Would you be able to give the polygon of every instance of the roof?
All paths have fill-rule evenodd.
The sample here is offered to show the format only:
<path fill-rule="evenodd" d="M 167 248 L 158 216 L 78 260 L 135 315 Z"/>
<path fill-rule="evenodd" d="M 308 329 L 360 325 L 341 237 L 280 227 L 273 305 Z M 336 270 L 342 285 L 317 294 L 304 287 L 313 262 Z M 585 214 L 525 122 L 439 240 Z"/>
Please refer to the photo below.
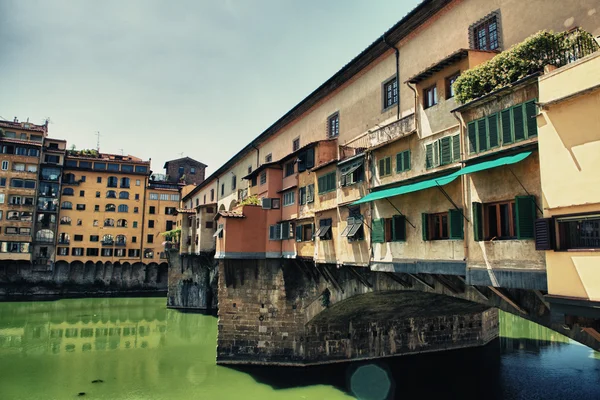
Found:
<path fill-rule="evenodd" d="M 32 123 L 26 122 L 2 121 L 0 121 L 0 127 L 5 128 L 23 130 L 39 132 L 43 133 L 47 133 L 47 125 L 37 125 Z"/>
<path fill-rule="evenodd" d="M 193 209 L 182 208 L 178 208 L 176 209 L 177 213 L 188 214 L 194 214 L 197 212 Z"/>
<path fill-rule="evenodd" d="M 34 141 L 17 139 L 2 137 L 0 140 L 4 142 L 14 143 L 17 144 L 32 145 L 41 147 L 42 146 L 42 142 L 36 142 Z"/>
<path fill-rule="evenodd" d="M 175 163 L 181 161 L 185 161 L 190 164 L 198 165 L 203 167 L 207 167 L 207 165 L 203 163 L 186 156 L 187 157 L 184 157 L 172 160 L 166 161 L 163 168 L 166 169 L 168 168 L 168 164 L 171 163 Z"/>
<path fill-rule="evenodd" d="M 237 212 L 229 211 L 219 211 L 215 219 L 218 219 L 219 217 L 230 218 L 244 218 L 246 217 L 242 214 Z"/>
<path fill-rule="evenodd" d="M 371 44 L 320 86 L 243 148 L 189 193 L 184 198 L 191 197 L 218 177 L 230 167 L 235 164 L 240 157 L 256 149 L 256 145 L 261 143 L 307 111 L 324 98 L 348 81 L 382 55 L 391 50 L 389 46 L 384 42 L 383 37 L 390 43 L 396 43 L 411 33 L 419 26 L 453 0 L 423 0 L 422 2 Z"/>
<path fill-rule="evenodd" d="M 242 178 L 243 179 L 250 179 L 254 176 L 266 169 L 271 168 L 282 169 L 280 165 L 279 166 L 280 161 L 274 161 L 276 162 L 271 162 L 262 164 L 257 168 L 253 171 Z"/>
<path fill-rule="evenodd" d="M 467 57 L 468 55 L 468 49 L 460 49 L 447 56 L 438 62 L 431 65 L 422 71 L 407 80 L 407 82 L 412 83 L 418 83 L 430 77 L 435 73 L 452 64 Z"/>
<path fill-rule="evenodd" d="M 131 163 L 146 164 L 150 165 L 150 161 L 144 161 L 140 158 L 130 155 L 119 155 L 107 153 L 99 153 L 98 156 L 73 154 L 74 153 L 67 152 L 66 158 L 79 159 L 99 161 L 105 161 L 122 162 Z"/>
<path fill-rule="evenodd" d="M 337 159 L 333 159 L 328 161 L 327 161 L 316 166 L 311 169 L 311 171 L 316 171 L 326 167 L 330 165 L 338 162 L 338 160 Z"/>
<path fill-rule="evenodd" d="M 200 204 L 194 207 L 198 209 L 200 208 L 211 207 L 215 207 L 219 204 L 215 202 L 213 203 Z"/>

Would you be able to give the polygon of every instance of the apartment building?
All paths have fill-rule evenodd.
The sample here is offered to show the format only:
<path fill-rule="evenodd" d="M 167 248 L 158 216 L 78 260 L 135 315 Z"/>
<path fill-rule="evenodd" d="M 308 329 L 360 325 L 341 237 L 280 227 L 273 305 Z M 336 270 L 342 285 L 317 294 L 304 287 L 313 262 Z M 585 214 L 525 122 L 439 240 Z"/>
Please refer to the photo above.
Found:
<path fill-rule="evenodd" d="M 161 234 L 176 229 L 177 219 L 176 214 L 180 199 L 180 186 L 177 182 L 162 181 L 155 179 L 150 179 L 145 195 L 146 197 L 144 207 L 144 234 L 142 238 L 143 248 L 142 254 L 144 262 L 162 262 L 166 261 L 166 256 L 163 243 L 167 239 Z"/>
<path fill-rule="evenodd" d="M 600 24 L 592 2 L 562 3 L 537 0 L 526 2 L 470 0 L 429 0 L 423 2 L 306 98 L 182 198 L 182 218 L 198 218 L 200 206 L 217 204 L 215 241 L 205 245 L 207 250 L 214 247 L 217 259 L 288 259 L 325 264 L 369 266 L 373 270 L 419 274 L 426 277 L 455 276 L 472 285 L 548 291 L 547 253 L 536 247 L 536 221 L 549 213 L 545 208 L 544 181 L 540 179 L 540 164 L 554 153 L 543 154 L 538 147 L 540 87 L 548 59 L 560 70 L 572 68 L 572 64 L 598 51 L 598 45 L 585 32 L 600 36 Z M 565 32 L 556 41 L 569 40 L 573 49 L 536 50 L 529 70 L 514 70 L 506 64 L 519 44 L 540 31 Z M 461 76 L 469 77 L 474 95 L 470 99 L 455 91 Z M 599 199 L 591 189 L 585 203 L 588 210 L 598 209 Z M 182 230 L 183 242 L 191 240 L 189 231 Z M 475 70 L 489 78 L 477 81 Z M 594 271 L 587 282 L 599 281 Z M 570 128 L 553 134 L 564 137 Z M 598 167 L 598 161 L 589 155 L 589 162 Z M 585 140 L 593 141 L 591 134 L 582 134 Z M 598 77 L 588 78 L 597 85 Z M 585 229 L 596 229 L 586 222 Z"/>
<path fill-rule="evenodd" d="M 204 181 L 206 165 L 189 157 L 183 157 L 178 159 L 167 161 L 164 165 L 166 176 L 166 181 L 177 183 L 183 183 L 187 185 L 196 185 Z"/>

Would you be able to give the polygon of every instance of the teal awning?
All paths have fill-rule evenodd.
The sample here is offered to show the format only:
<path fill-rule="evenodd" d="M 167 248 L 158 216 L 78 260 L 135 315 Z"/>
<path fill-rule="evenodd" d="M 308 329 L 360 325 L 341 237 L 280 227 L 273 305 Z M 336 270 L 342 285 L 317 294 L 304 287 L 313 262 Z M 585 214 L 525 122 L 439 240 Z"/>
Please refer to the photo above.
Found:
<path fill-rule="evenodd" d="M 356 205 L 364 203 L 418 191 L 448 184 L 460 176 L 467 174 L 481 171 L 505 165 L 514 164 L 523 160 L 533 153 L 530 151 L 526 151 L 521 153 L 475 164 L 467 166 L 451 174 L 411 184 L 379 191 L 373 192 L 354 202 L 352 205 Z"/>

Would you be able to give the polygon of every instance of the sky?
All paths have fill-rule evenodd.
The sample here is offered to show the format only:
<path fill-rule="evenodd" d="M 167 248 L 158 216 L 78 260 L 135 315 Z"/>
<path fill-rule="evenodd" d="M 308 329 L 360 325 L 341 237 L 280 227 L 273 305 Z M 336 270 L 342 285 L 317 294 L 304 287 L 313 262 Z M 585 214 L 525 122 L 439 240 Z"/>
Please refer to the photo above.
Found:
<path fill-rule="evenodd" d="M 78 149 L 95 148 L 99 131 L 101 152 L 129 154 L 152 160 L 152 171 L 162 174 L 164 161 L 188 156 L 208 165 L 207 176 L 329 78 L 418 4 L 417 0 L 21 0 L 0 0 L 0 118 L 12 121 L 13 117 L 39 124 L 50 117 L 49 136 L 66 140 Z"/>

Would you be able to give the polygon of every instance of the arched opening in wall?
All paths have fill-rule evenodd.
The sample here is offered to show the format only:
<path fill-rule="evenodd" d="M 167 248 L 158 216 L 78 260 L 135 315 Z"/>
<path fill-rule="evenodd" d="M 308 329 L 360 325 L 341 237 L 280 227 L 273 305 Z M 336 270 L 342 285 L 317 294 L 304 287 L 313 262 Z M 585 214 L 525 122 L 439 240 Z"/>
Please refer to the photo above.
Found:
<path fill-rule="evenodd" d="M 229 211 L 233 211 L 233 209 L 237 206 L 238 202 L 236 200 L 232 200 L 229 206 Z"/>
<path fill-rule="evenodd" d="M 224 204 L 221 204 L 219 208 L 219 211 L 226 211 Z"/>
<path fill-rule="evenodd" d="M 73 261 L 70 263 L 69 280 L 72 283 L 81 283 L 83 279 L 84 267 L 84 266 L 83 262 L 79 261 Z"/>
<path fill-rule="evenodd" d="M 92 261 L 87 261 L 85 262 L 84 271 L 84 279 L 88 282 L 93 282 L 95 277 L 95 270 L 96 272 L 95 263 Z"/>
<path fill-rule="evenodd" d="M 163 262 L 159 264 L 158 269 L 157 279 L 157 283 L 162 284 L 166 284 L 168 279 L 168 264 L 169 263 Z"/>

